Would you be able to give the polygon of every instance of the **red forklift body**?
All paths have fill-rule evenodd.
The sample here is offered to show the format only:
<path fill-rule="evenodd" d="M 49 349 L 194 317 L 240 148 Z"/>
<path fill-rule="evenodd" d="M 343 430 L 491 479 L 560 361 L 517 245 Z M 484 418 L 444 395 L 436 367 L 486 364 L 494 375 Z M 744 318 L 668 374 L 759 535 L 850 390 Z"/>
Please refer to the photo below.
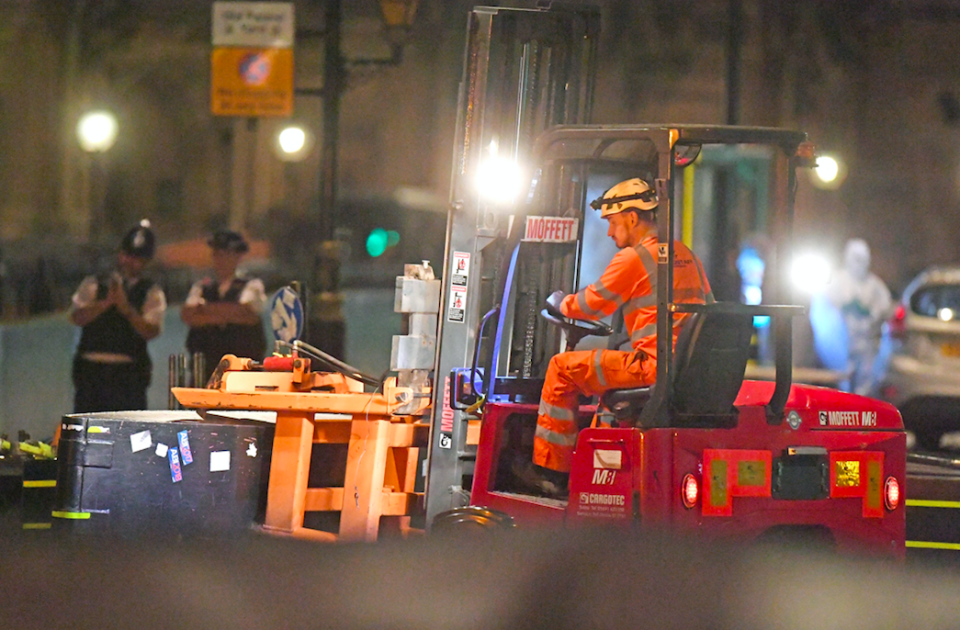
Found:
<path fill-rule="evenodd" d="M 531 496 L 498 487 L 500 467 L 510 465 L 509 458 L 500 456 L 536 423 L 537 406 L 530 404 L 488 404 L 485 412 L 470 503 L 509 514 L 518 527 L 553 525 L 620 525 L 641 530 L 661 529 L 696 534 L 712 539 L 762 540 L 766 538 L 828 541 L 840 552 L 885 554 L 901 560 L 905 554 L 905 509 L 900 495 L 905 474 L 905 434 L 896 408 L 880 401 L 813 386 L 793 385 L 785 407 L 787 423 L 768 425 L 764 407 L 773 394 L 773 383 L 745 381 L 735 403 L 738 413 L 736 426 L 729 428 L 585 428 L 580 432 L 570 475 L 568 501 Z M 595 409 L 582 406 L 580 415 L 589 419 Z"/>

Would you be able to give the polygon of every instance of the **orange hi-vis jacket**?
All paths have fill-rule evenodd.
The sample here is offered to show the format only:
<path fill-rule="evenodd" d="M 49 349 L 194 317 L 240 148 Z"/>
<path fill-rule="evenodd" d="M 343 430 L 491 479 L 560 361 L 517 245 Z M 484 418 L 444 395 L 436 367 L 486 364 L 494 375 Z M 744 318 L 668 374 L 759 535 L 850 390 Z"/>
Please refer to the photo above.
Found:
<path fill-rule="evenodd" d="M 623 305 L 624 322 L 634 349 L 641 350 L 656 361 L 657 349 L 657 266 L 656 262 L 658 238 L 650 235 L 634 247 L 623 248 L 615 255 L 599 280 L 576 293 L 566 296 L 561 304 L 561 311 L 565 316 L 575 319 L 598 319 L 611 314 Z M 677 303 L 709 303 L 714 301 L 710 287 L 700 261 L 683 243 L 676 241 L 674 245 L 674 282 L 673 301 Z M 689 314 L 681 314 L 674 317 L 673 338 L 674 345 L 681 326 Z"/>
<path fill-rule="evenodd" d="M 648 237 L 635 247 L 624 248 L 616 254 L 599 280 L 575 294 L 566 296 L 560 305 L 564 316 L 582 319 L 596 319 L 608 315 L 623 305 L 625 325 L 630 335 L 633 351 L 591 350 L 565 352 L 553 356 L 549 363 L 542 390 L 534 443 L 533 462 L 540 466 L 562 472 L 569 471 L 578 433 L 578 403 L 580 395 L 596 396 L 609 389 L 646 386 L 656 381 L 657 347 L 657 275 L 656 260 L 658 241 L 657 237 Z M 674 302 L 714 302 L 701 262 L 686 246 L 678 242 L 674 246 Z M 675 316 L 672 341 L 675 345 L 680 327 L 688 315 Z"/>

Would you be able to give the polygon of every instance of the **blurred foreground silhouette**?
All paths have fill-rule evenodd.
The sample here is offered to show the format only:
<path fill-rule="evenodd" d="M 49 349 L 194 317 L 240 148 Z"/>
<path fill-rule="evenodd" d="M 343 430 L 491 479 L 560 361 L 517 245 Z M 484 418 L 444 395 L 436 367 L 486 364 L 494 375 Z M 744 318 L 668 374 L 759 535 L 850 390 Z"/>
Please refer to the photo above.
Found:
<path fill-rule="evenodd" d="M 134 544 L 109 540 L 9 538 L 3 552 L 0 579 L 4 616 L 20 629 L 49 628 L 225 629 L 312 628 L 351 629 L 396 628 L 441 629 L 478 628 L 610 629 L 629 628 L 803 629 L 960 628 L 960 608 L 956 604 L 960 575 L 943 569 L 908 567 L 883 561 L 851 560 L 786 548 L 706 546 L 689 541 L 647 536 L 635 537 L 602 530 L 491 533 L 468 537 L 432 535 L 422 539 L 351 545 L 329 545 L 256 536 L 247 538 L 196 543 L 164 543 L 143 539 Z"/>

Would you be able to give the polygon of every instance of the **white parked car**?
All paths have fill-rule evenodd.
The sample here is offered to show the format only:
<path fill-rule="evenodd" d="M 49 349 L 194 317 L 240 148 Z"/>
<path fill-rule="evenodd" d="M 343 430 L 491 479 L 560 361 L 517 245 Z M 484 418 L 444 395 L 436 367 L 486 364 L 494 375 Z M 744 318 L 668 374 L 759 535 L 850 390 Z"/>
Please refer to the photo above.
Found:
<path fill-rule="evenodd" d="M 901 411 L 906 429 L 914 432 L 918 446 L 926 450 L 937 450 L 943 433 L 960 430 L 960 266 L 931 267 L 916 277 L 906 288 L 890 323 L 890 331 L 895 343 L 887 373 L 881 388 L 881 395 Z"/>

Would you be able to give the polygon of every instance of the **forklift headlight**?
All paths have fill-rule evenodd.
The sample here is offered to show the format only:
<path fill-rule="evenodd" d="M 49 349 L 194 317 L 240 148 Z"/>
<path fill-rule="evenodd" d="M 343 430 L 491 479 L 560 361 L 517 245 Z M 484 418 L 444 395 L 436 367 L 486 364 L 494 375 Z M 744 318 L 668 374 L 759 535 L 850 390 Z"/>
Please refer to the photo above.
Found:
<path fill-rule="evenodd" d="M 509 204 L 517 200 L 520 194 L 523 183 L 520 168 L 514 160 L 495 156 L 487 156 L 480 164 L 477 173 L 475 183 L 482 199 L 488 202 L 496 204 Z"/>
<path fill-rule="evenodd" d="M 797 289 L 808 294 L 814 294 L 824 289 L 831 279 L 831 264 L 825 257 L 812 253 L 798 256 L 794 259 L 790 272 L 792 281 Z"/>
<path fill-rule="evenodd" d="M 696 478 L 691 474 L 687 474 L 682 478 L 681 489 L 681 496 L 684 507 L 690 509 L 695 506 L 699 497 L 699 484 Z"/>

